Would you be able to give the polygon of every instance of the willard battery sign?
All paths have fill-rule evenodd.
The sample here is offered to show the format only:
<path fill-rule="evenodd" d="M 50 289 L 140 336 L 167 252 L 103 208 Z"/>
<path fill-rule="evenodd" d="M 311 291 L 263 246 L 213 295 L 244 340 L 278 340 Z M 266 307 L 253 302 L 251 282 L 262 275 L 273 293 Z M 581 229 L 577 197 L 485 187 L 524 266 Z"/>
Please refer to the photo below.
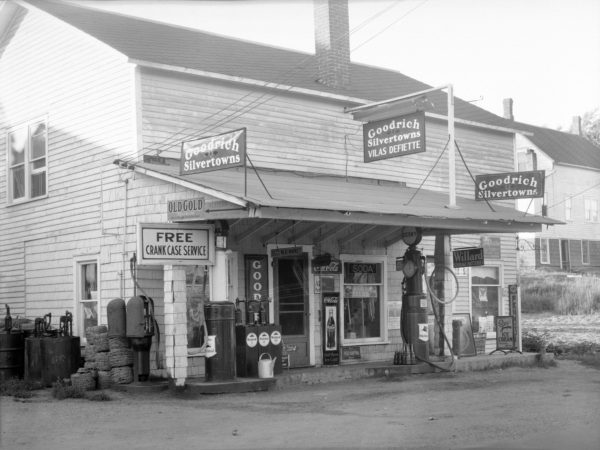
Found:
<path fill-rule="evenodd" d="M 196 173 L 200 173 L 245 165 L 246 145 L 246 128 L 211 137 L 184 142 L 182 143 L 180 163 L 180 174 L 184 175 Z"/>
<path fill-rule="evenodd" d="M 475 200 L 505 200 L 529 198 L 544 197 L 544 191 L 545 171 L 535 171 L 489 174 L 476 176 L 475 195 Z"/>
<path fill-rule="evenodd" d="M 409 115 L 367 123 L 363 125 L 364 163 L 402 156 L 415 153 L 425 152 L 425 117 L 423 112 L 418 112 Z"/>

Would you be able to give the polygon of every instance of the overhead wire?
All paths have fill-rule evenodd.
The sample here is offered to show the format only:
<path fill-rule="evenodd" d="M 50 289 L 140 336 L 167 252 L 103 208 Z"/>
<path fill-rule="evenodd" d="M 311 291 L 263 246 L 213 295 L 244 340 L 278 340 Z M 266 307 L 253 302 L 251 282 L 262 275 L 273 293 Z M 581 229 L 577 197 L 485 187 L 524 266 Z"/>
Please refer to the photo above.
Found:
<path fill-rule="evenodd" d="M 172 142 L 173 138 L 178 135 L 182 135 L 182 138 L 196 138 L 204 133 L 214 129 L 251 111 L 263 104 L 278 96 L 277 94 L 271 94 L 263 93 L 246 105 L 237 110 L 233 111 L 226 116 L 200 129 L 186 127 L 182 128 L 157 144 L 153 144 L 148 147 L 141 153 L 144 155 L 154 152 L 160 153 L 168 149 L 181 144 L 182 141 Z M 399 4 L 400 0 L 370 17 L 349 32 L 339 37 L 338 39 L 346 39 L 351 34 L 363 27 L 368 23 L 380 15 L 388 11 Z M 305 63 L 309 60 L 316 57 L 316 55 L 308 55 L 302 61 L 292 68 L 282 73 L 285 79 L 276 84 L 282 85 L 289 80 L 286 76 L 297 71 L 298 69 L 307 67 Z M 238 104 L 245 99 L 258 92 L 258 88 L 249 92 L 232 103 L 223 108 L 213 115 L 214 117 L 223 112 Z M 409 11 L 392 23 L 395 24 L 407 16 L 417 8 L 413 8 Z M 391 25 L 376 33 L 368 39 L 369 41 L 388 29 Z M 194 130 L 193 134 L 187 134 L 181 133 L 186 130 Z M 137 158 L 137 154 L 129 157 L 129 162 Z M 364 42 L 351 50 L 352 51 L 366 43 Z M 423 5 L 429 0 L 424 0 L 418 7 Z M 290 90 L 294 86 L 290 86 L 285 90 Z M 261 102 L 267 96 L 269 97 Z"/>

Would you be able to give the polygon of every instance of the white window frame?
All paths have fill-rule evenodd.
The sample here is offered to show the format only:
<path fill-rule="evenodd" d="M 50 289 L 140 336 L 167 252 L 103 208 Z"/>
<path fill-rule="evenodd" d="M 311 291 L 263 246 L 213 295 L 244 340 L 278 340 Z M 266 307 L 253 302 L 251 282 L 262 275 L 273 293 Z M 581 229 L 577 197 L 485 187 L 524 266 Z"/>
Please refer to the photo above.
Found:
<path fill-rule="evenodd" d="M 342 268 L 342 272 L 340 276 L 340 312 L 338 318 L 340 324 L 341 346 L 384 344 L 388 342 L 387 315 L 387 306 L 388 302 L 387 297 L 387 256 L 381 255 L 341 254 L 340 259 Z M 345 312 L 344 309 L 345 302 L 344 295 L 344 263 L 378 263 L 382 264 L 382 275 L 380 295 L 380 327 L 381 333 L 380 337 L 372 338 L 365 338 L 349 339 L 345 338 L 344 317 Z"/>
<path fill-rule="evenodd" d="M 598 212 L 599 203 L 597 199 L 591 198 L 584 198 L 584 218 L 585 222 L 590 223 L 595 223 L 599 221 L 599 210 Z"/>
<path fill-rule="evenodd" d="M 5 138 L 6 146 L 7 204 L 16 204 L 46 198 L 48 194 L 48 122 L 46 117 L 35 120 L 29 121 L 10 128 L 7 132 Z M 24 151 L 24 160 L 22 164 L 24 169 L 24 196 L 15 199 L 13 189 L 13 172 L 10 160 L 11 155 L 10 140 L 10 135 L 26 128 L 27 130 L 27 136 Z M 33 159 L 31 154 L 32 140 L 32 130 L 40 123 L 44 123 L 45 129 L 44 142 L 45 146 L 43 158 L 39 158 Z M 32 175 L 41 174 L 45 172 L 44 193 L 33 197 L 32 194 L 32 184 L 31 179 Z M 43 167 L 35 169 L 32 167 L 34 162 L 45 158 L 45 163 Z"/>
<path fill-rule="evenodd" d="M 539 250 L 540 254 L 540 264 L 550 264 L 550 242 L 549 238 L 540 238 L 540 246 Z M 546 241 L 546 250 L 544 253 L 542 250 L 542 241 Z"/>
<path fill-rule="evenodd" d="M 96 301 L 97 305 L 98 325 L 102 324 L 101 319 L 102 304 L 101 291 L 100 255 L 94 254 L 75 257 L 73 263 L 74 285 L 74 309 L 75 313 L 73 317 L 74 324 L 73 325 L 74 333 L 80 336 L 81 344 L 83 345 L 87 344 L 82 316 L 83 303 L 88 302 Z M 81 270 L 84 265 L 96 263 L 97 271 L 96 275 L 97 289 L 96 299 L 82 299 L 81 295 L 83 284 L 81 277 Z"/>
<path fill-rule="evenodd" d="M 590 265 L 590 241 L 588 240 L 582 240 L 581 243 L 581 250 L 582 264 L 585 265 Z M 586 248 L 587 252 L 587 262 L 584 258 L 584 248 Z"/>
<path fill-rule="evenodd" d="M 565 221 L 571 221 L 573 220 L 572 215 L 572 198 L 571 196 L 567 196 L 564 201 L 565 209 Z"/>
<path fill-rule="evenodd" d="M 468 281 L 469 311 L 473 322 L 473 309 L 472 286 L 498 287 L 498 310 L 494 312 L 496 316 L 506 315 L 509 313 L 505 309 L 503 294 L 504 278 L 504 264 L 497 260 L 493 260 L 488 263 L 487 261 L 483 267 L 496 268 L 498 269 L 498 284 L 493 284 L 483 285 L 477 284 L 473 285 L 472 280 L 474 267 L 469 267 Z M 496 337 L 495 327 L 493 332 L 487 332 L 487 338 L 492 339 Z"/>

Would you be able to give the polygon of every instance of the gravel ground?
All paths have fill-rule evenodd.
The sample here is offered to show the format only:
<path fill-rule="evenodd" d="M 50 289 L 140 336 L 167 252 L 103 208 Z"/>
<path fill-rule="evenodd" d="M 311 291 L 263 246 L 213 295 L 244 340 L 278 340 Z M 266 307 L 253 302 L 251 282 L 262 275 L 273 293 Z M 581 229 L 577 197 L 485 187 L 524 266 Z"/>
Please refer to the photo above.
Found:
<path fill-rule="evenodd" d="M 97 402 L 81 399 L 54 400 L 47 389 L 29 402 L 15 401 L 9 397 L 1 397 L 1 448 L 6 449 L 155 449 L 176 448 L 210 449 L 407 448 L 453 449 L 458 448 L 599 449 L 600 439 L 600 371 L 569 360 L 549 368 L 514 368 L 481 372 L 445 373 L 390 379 L 376 379 L 308 386 L 298 386 L 268 392 L 203 396 L 193 399 L 176 398 L 167 393 L 138 396 L 110 392 L 113 401 Z"/>

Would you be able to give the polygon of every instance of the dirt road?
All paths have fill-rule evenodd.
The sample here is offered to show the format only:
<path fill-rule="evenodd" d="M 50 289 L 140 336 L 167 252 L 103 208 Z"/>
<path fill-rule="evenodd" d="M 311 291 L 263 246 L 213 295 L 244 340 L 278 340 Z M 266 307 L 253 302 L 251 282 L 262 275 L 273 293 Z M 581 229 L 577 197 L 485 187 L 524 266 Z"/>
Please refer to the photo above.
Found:
<path fill-rule="evenodd" d="M 193 399 L 174 398 L 168 393 L 139 396 L 111 393 L 113 401 L 95 402 L 87 400 L 53 400 L 47 390 L 31 402 L 17 402 L 9 397 L 1 397 L 1 448 L 6 449 L 184 449 L 264 449 L 323 448 L 485 448 L 600 449 L 600 371 L 572 361 L 560 361 L 557 368 L 512 368 L 494 371 L 417 376 L 401 379 L 373 379 L 334 384 L 296 387 L 270 392 L 205 396 Z"/>

